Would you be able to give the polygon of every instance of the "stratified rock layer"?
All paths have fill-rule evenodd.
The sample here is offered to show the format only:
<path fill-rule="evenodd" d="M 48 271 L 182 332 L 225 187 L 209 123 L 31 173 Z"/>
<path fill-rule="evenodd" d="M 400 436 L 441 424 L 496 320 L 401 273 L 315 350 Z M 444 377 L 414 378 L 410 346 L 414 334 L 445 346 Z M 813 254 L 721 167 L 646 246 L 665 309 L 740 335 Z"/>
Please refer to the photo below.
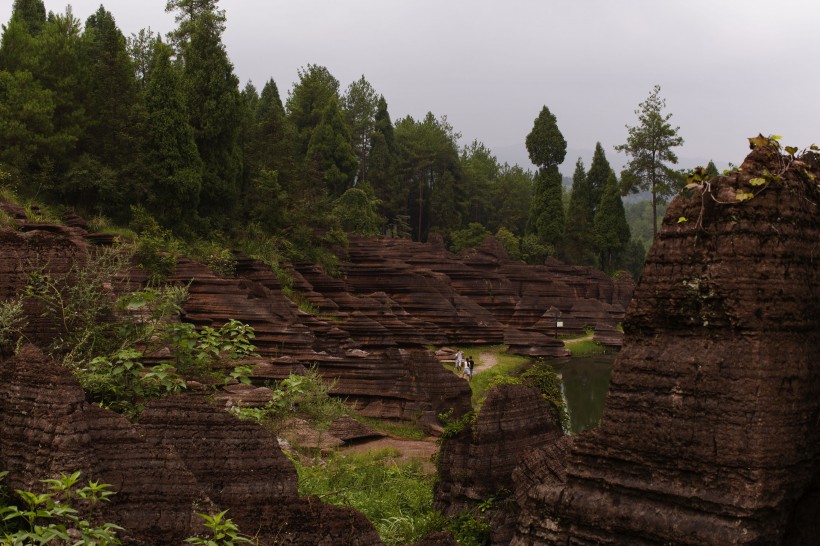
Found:
<path fill-rule="evenodd" d="M 435 507 L 448 515 L 457 515 L 490 498 L 500 501 L 509 497 L 513 489 L 512 472 L 529 450 L 554 443 L 563 435 L 560 425 L 554 421 L 548 403 L 535 388 L 522 385 L 499 385 L 490 389 L 475 423 L 468 424 L 463 432 L 442 442 L 438 464 L 439 478 L 435 490 Z M 493 545 L 510 541 L 517 510 L 510 510 L 511 504 L 500 502 L 493 510 Z"/>
<path fill-rule="evenodd" d="M 687 544 L 810 544 L 804 525 L 820 520 L 816 485 L 820 448 L 820 225 L 817 206 L 820 169 L 812 153 L 795 160 L 770 147 L 756 148 L 737 172 L 713 180 L 670 204 L 662 229 L 651 250 L 624 327 L 626 335 L 622 351 L 615 362 L 602 427 L 576 438 L 562 469 L 545 464 L 541 475 L 530 466 L 516 474 L 521 514 L 514 544 Z M 738 192 L 755 196 L 738 203 Z"/>
<path fill-rule="evenodd" d="M 336 544 L 381 545 L 374 528 L 361 513 L 296 495 L 296 471 L 280 450 L 275 436 L 260 426 L 234 418 L 197 395 L 175 395 L 150 403 L 136 427 L 122 416 L 87 403 L 82 389 L 65 367 L 48 358 L 32 346 L 25 347 L 14 357 L 0 362 L 0 468 L 10 471 L 5 480 L 10 489 L 43 490 L 40 480 L 80 470 L 84 479 L 110 484 L 116 495 L 98 507 L 101 519 L 124 527 L 120 535 L 124 544 L 147 546 L 177 545 L 203 528 L 194 513 L 216 513 L 225 509 L 244 532 L 259 537 L 259 544 Z"/>

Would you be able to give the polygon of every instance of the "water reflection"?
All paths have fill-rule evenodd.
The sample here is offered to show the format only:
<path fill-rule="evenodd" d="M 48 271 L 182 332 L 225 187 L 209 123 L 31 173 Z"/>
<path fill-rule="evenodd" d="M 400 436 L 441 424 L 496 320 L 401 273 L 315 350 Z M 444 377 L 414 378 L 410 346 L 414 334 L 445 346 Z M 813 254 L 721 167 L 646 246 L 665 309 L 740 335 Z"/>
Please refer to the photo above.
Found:
<path fill-rule="evenodd" d="M 549 362 L 561 376 L 570 419 L 571 433 L 576 434 L 599 425 L 602 416 L 610 379 L 611 370 L 616 354 L 585 357 L 554 359 Z"/>

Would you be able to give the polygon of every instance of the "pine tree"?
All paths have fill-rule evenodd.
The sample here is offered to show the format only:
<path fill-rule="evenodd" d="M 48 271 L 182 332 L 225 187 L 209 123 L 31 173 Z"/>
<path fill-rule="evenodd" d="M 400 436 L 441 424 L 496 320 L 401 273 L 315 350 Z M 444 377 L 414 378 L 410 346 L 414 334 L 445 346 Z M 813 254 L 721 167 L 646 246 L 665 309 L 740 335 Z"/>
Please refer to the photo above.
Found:
<path fill-rule="evenodd" d="M 595 234 L 598 250 L 600 254 L 601 268 L 611 273 L 619 263 L 620 254 L 625 248 L 630 239 L 630 229 L 627 222 L 616 176 L 611 170 L 598 208 L 595 214 L 594 223 Z"/>
<path fill-rule="evenodd" d="M 197 147 L 204 166 L 199 208 L 201 217 L 211 218 L 216 226 L 223 225 L 236 213 L 242 170 L 242 159 L 239 141 L 243 111 L 238 81 L 221 39 L 225 26 L 225 11 L 217 9 L 217 0 L 169 0 L 166 11 L 177 11 L 178 28 L 173 34 L 184 65 L 184 85 L 191 125 L 194 130 Z"/>
<path fill-rule="evenodd" d="M 594 266 L 596 261 L 595 242 L 593 227 L 594 218 L 590 182 L 581 159 L 579 158 L 576 163 L 566 221 L 563 257 L 571 264 Z"/>
<path fill-rule="evenodd" d="M 562 199 L 562 178 L 557 166 L 563 162 L 566 152 L 566 141 L 558 128 L 555 116 L 544 106 L 535 121 L 533 128 L 526 138 L 526 146 L 531 160 L 539 169 L 535 178 L 535 187 L 527 225 L 527 232 L 537 235 L 541 243 L 550 244 L 555 250 L 560 244 L 564 235 L 564 215 Z"/>
<path fill-rule="evenodd" d="M 397 151 L 393 124 L 389 115 L 387 103 L 383 96 L 379 96 L 373 130 L 369 136 L 369 162 L 367 176 L 369 182 L 375 194 L 381 202 L 382 208 L 382 215 L 393 221 L 398 215 L 406 215 L 399 189 L 396 186 L 396 173 Z"/>
<path fill-rule="evenodd" d="M 362 74 L 360 79 L 349 85 L 342 99 L 342 106 L 351 136 L 351 142 L 359 164 L 357 179 L 361 181 L 367 180 L 367 172 L 369 163 L 370 145 L 370 137 L 374 129 L 376 112 L 378 108 L 379 98 L 372 86 Z"/>
<path fill-rule="evenodd" d="M 298 152 L 301 157 L 306 157 L 313 132 L 320 122 L 330 100 L 339 100 L 339 82 L 325 67 L 311 64 L 306 67 L 298 70 L 299 81 L 289 94 L 286 104 L 289 119 L 295 128 L 299 145 Z"/>
<path fill-rule="evenodd" d="M 660 86 L 656 85 L 646 100 L 639 104 L 639 109 L 635 111 L 639 119 L 639 124 L 633 127 L 627 126 L 628 134 L 627 143 L 614 147 L 618 151 L 622 151 L 631 157 L 622 177 L 623 193 L 636 193 L 642 190 L 650 190 L 652 194 L 653 226 L 653 234 L 657 233 L 657 206 L 675 191 L 675 183 L 680 177 L 666 163 L 677 164 L 677 157 L 672 148 L 683 145 L 683 139 L 678 135 L 679 127 L 672 127 L 669 121 L 672 114 L 663 115 L 662 111 L 666 104 L 660 96 Z"/>
<path fill-rule="evenodd" d="M 607 183 L 611 170 L 611 166 L 606 158 L 604 150 L 600 143 L 597 141 L 590 168 L 586 176 L 589 189 L 589 219 L 592 220 L 601 200 L 603 194 L 603 190 Z"/>
<path fill-rule="evenodd" d="M 102 7 L 87 19 L 83 39 L 84 44 L 86 108 L 90 122 L 84 134 L 81 150 L 94 156 L 106 164 L 118 169 L 131 158 L 136 147 L 136 109 L 138 97 L 135 73 L 128 51 L 125 37 L 117 27 L 113 15 Z"/>
<path fill-rule="evenodd" d="M 350 136 L 341 111 L 335 99 L 331 99 L 327 105 L 320 122 L 313 131 L 307 153 L 307 160 L 319 173 L 330 196 L 337 198 L 353 185 L 358 167 L 356 156 L 350 142 Z"/>
<path fill-rule="evenodd" d="M 157 41 L 154 48 L 155 52 L 146 81 L 145 106 L 147 113 L 147 133 L 145 158 L 150 170 L 151 186 L 146 201 L 148 208 L 162 225 L 181 231 L 195 222 L 201 188 L 203 165 L 198 153 L 193 130 L 189 123 L 185 97 L 181 83 L 181 72 L 171 59 L 172 49 L 166 44 Z"/>

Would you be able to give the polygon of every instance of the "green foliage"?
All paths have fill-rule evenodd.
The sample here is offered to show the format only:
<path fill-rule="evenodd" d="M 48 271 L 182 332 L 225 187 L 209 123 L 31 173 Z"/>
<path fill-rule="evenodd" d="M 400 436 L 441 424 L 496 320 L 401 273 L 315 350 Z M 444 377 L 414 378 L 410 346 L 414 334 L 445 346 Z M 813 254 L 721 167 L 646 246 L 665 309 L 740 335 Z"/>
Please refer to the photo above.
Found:
<path fill-rule="evenodd" d="M 469 510 L 460 514 L 456 517 L 448 524 L 447 528 L 453 535 L 457 542 L 461 546 L 488 546 L 490 542 L 492 528 L 489 521 L 474 511 Z"/>
<path fill-rule="evenodd" d="M 123 528 L 111 523 L 99 522 L 94 510 L 100 502 L 108 502 L 114 493 L 108 484 L 90 480 L 86 486 L 78 486 L 80 471 L 69 474 L 61 473 L 59 478 L 40 480 L 53 492 L 41 494 L 23 490 L 14 490 L 20 503 L 12 503 L 11 499 L 0 497 L 0 538 L 5 546 L 25 546 L 33 544 L 68 543 L 73 545 L 104 546 L 121 544 L 116 532 Z M 0 481 L 8 473 L 0 472 Z"/>
<path fill-rule="evenodd" d="M 351 137 L 336 98 L 331 98 L 322 113 L 321 120 L 312 131 L 306 155 L 306 159 L 311 171 L 315 170 L 320 176 L 325 188 L 330 196 L 335 197 L 341 196 L 345 191 L 353 186 L 358 168 L 357 158 L 351 143 Z"/>
<path fill-rule="evenodd" d="M 351 137 L 352 147 L 357 158 L 358 168 L 357 178 L 359 183 L 368 181 L 368 169 L 370 150 L 370 139 L 375 127 L 375 119 L 379 106 L 379 96 L 363 74 L 360 79 L 350 84 L 342 98 L 342 105 Z"/>
<path fill-rule="evenodd" d="M 526 138 L 525 143 L 529 156 L 533 164 L 538 166 L 540 170 L 556 168 L 562 163 L 566 154 L 566 141 L 557 126 L 557 119 L 549 110 L 547 106 L 543 106 L 541 111 L 535 120 L 533 128 Z"/>
<path fill-rule="evenodd" d="M 289 93 L 286 103 L 287 114 L 297 133 L 299 142 L 298 155 L 302 157 L 306 157 L 314 129 L 319 125 L 330 100 L 339 100 L 339 82 L 325 67 L 308 63 L 307 67 L 300 68 L 297 72 L 299 80 Z"/>
<path fill-rule="evenodd" d="M 394 453 L 388 450 L 365 454 L 335 455 L 319 464 L 309 466 L 297 461 L 295 463 L 299 477 L 299 495 L 318 495 L 322 501 L 338 505 L 352 507 L 362 512 L 376 527 L 382 540 L 388 544 L 406 544 L 418 541 L 430 532 L 443 529 L 446 519 L 432 508 L 434 476 L 423 472 L 421 465 L 415 462 L 402 464 L 391 460 Z"/>
<path fill-rule="evenodd" d="M 585 171 L 582 160 L 579 158 L 576 163 L 566 221 L 565 236 L 563 243 L 563 258 L 570 263 L 578 265 L 588 265 L 592 266 L 596 263 L 593 227 L 593 213 L 596 203 L 593 199 L 590 180 Z"/>
<path fill-rule="evenodd" d="M 227 509 L 214 515 L 210 515 L 200 513 L 196 514 L 204 520 L 203 526 L 211 531 L 211 536 L 207 537 L 191 537 L 186 539 L 185 542 L 203 546 L 234 546 L 235 544 L 246 543 L 254 544 L 254 541 L 240 534 L 238 526 L 229 518 L 225 517 L 228 511 Z"/>
<path fill-rule="evenodd" d="M 570 431 L 569 416 L 563 396 L 561 378 L 550 365 L 542 362 L 538 362 L 526 370 L 520 377 L 522 383 L 535 388 L 540 392 L 542 397 L 548 402 L 553 416 L 560 425 L 564 431 Z"/>
<path fill-rule="evenodd" d="M 521 250 L 521 239 L 503 226 L 498 229 L 495 235 L 495 237 L 504 248 L 510 258 L 514 260 L 520 260 L 522 255 Z"/>
<path fill-rule="evenodd" d="M 398 153 L 397 172 L 393 185 L 387 190 L 386 203 L 396 213 L 388 215 L 395 218 L 396 214 L 409 213 L 414 240 L 425 241 L 431 229 L 446 234 L 462 225 L 463 212 L 462 207 L 461 183 L 463 176 L 457 145 L 460 134 L 455 132 L 445 116 L 438 119 L 429 111 L 423 120 L 417 121 L 408 116 L 396 122 L 395 135 Z"/>
<path fill-rule="evenodd" d="M 230 410 L 240 418 L 251 419 L 265 424 L 277 430 L 283 426 L 286 420 L 295 417 L 303 418 L 319 429 L 326 429 L 335 419 L 349 413 L 349 409 L 342 400 L 329 396 L 335 383 L 326 383 L 317 369 L 313 368 L 304 375 L 291 374 L 273 387 L 271 402 L 260 408 L 250 408 L 234 407 Z"/>
<path fill-rule="evenodd" d="M 28 320 L 24 312 L 23 305 L 23 298 L 19 296 L 18 297 L 2 301 L 0 301 L 0 356 L 5 356 L 14 349 L 16 349 L 22 339 L 23 331 L 28 324 Z"/>
<path fill-rule="evenodd" d="M 452 240 L 450 250 L 456 254 L 468 248 L 477 248 L 491 234 L 482 224 L 475 222 L 471 222 L 466 229 L 452 231 L 450 235 Z"/>
<path fill-rule="evenodd" d="M 554 246 L 550 244 L 543 244 L 535 233 L 531 233 L 522 237 L 520 246 L 521 250 L 521 258 L 526 262 L 530 264 L 543 264 L 547 257 L 554 255 L 555 251 Z"/>
<path fill-rule="evenodd" d="M 536 235 L 540 244 L 549 245 L 555 248 L 561 244 L 564 236 L 564 210 L 562 198 L 563 192 L 562 177 L 556 166 L 544 169 L 540 169 L 535 177 L 535 186 L 527 226 L 527 233 Z"/>
<path fill-rule="evenodd" d="M 128 266 L 131 254 L 128 248 L 121 246 L 89 252 L 75 260 L 70 270 L 64 276 L 56 277 L 49 272 L 47 264 L 31 271 L 24 292 L 25 296 L 37 302 L 42 310 L 42 315 L 54 323 L 58 331 L 47 352 L 68 362 L 78 362 L 111 350 L 116 340 L 117 323 L 113 320 L 112 307 L 115 298 L 113 288 L 114 279 L 123 273 Z"/>
<path fill-rule="evenodd" d="M 616 150 L 626 153 L 630 158 L 625 173 L 621 176 L 622 193 L 636 193 L 642 190 L 648 190 L 652 192 L 653 215 L 653 225 L 657 226 L 657 206 L 676 191 L 676 184 L 680 177 L 666 164 L 676 164 L 678 160 L 673 148 L 683 145 L 683 138 L 678 135 L 679 127 L 672 127 L 669 121 L 672 115 L 661 113 L 666 104 L 660 96 L 660 85 L 655 85 L 647 100 L 639 104 L 639 109 L 634 112 L 638 115 L 638 125 L 628 128 L 627 143 L 615 147 Z"/>
<path fill-rule="evenodd" d="M 439 438 L 439 442 L 459 435 L 473 423 L 476 416 L 475 411 L 470 411 L 456 418 L 452 418 L 453 410 L 451 409 L 446 412 L 442 413 L 437 416 L 440 422 L 445 426 Z"/>
<path fill-rule="evenodd" d="M 361 236 L 376 236 L 380 234 L 383 221 L 377 212 L 379 201 L 373 193 L 366 181 L 354 188 L 347 189 L 336 201 L 333 210 L 344 230 L 348 233 Z"/>
<path fill-rule="evenodd" d="M 594 228 L 596 245 L 601 257 L 600 262 L 603 270 L 611 273 L 622 264 L 621 255 L 631 236 L 624 209 L 614 172 L 610 171 L 608 181 L 604 187 L 600 203 L 594 217 Z"/>
<path fill-rule="evenodd" d="M 132 207 L 130 227 L 138 236 L 134 253 L 134 257 L 139 267 L 145 271 L 150 285 L 158 285 L 165 281 L 173 272 L 180 249 L 178 244 L 169 230 L 163 229 L 149 213 L 143 207 Z"/>

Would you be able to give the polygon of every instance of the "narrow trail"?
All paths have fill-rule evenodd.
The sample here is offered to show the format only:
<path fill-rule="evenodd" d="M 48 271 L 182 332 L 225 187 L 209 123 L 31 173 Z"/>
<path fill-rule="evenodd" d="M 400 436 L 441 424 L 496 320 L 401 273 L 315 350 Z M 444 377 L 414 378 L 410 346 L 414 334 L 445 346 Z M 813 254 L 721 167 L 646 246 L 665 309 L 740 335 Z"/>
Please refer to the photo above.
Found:
<path fill-rule="evenodd" d="M 593 340 L 593 338 L 594 334 L 589 334 L 579 338 L 567 339 L 563 340 L 564 344 L 567 345 L 571 345 L 585 341 L 589 341 Z"/>

